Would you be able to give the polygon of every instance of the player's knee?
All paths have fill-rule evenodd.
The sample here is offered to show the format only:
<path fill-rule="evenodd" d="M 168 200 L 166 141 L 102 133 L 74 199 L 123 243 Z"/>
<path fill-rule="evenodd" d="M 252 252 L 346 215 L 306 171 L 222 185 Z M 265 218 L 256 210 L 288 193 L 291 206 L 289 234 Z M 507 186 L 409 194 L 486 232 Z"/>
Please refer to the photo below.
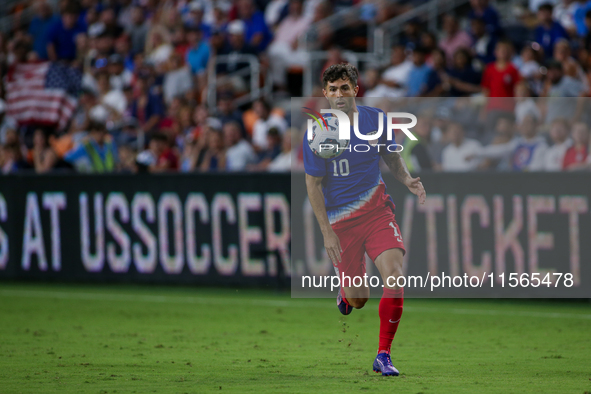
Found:
<path fill-rule="evenodd" d="M 350 305 L 357 309 L 361 309 L 365 305 L 368 300 L 368 298 L 350 298 L 352 299 L 347 299 L 347 301 L 349 304 Z"/>

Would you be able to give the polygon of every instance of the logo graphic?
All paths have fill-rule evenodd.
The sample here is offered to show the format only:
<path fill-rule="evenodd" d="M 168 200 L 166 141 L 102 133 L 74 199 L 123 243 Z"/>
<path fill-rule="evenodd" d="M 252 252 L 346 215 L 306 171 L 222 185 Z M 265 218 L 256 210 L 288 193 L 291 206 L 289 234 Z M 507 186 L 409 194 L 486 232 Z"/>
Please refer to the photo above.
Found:
<path fill-rule="evenodd" d="M 307 120 L 307 139 L 311 148 L 316 155 L 329 160 L 339 155 L 344 150 L 359 152 L 367 152 L 372 148 L 384 148 L 391 152 L 399 152 L 403 149 L 402 145 L 394 143 L 390 144 L 378 143 L 383 134 L 385 128 L 387 141 L 394 141 L 393 131 L 399 129 L 411 140 L 418 140 L 409 130 L 417 124 L 417 118 L 414 114 L 399 112 L 390 112 L 386 114 L 386 127 L 384 127 L 384 117 L 382 113 L 378 113 L 378 129 L 362 134 L 359 129 L 359 112 L 354 112 L 353 117 L 353 131 L 358 139 L 369 143 L 350 145 L 351 135 L 351 121 L 345 112 L 335 109 L 321 109 L 320 113 L 308 107 L 304 107 L 303 112 L 312 118 Z M 409 123 L 395 123 L 401 119 L 410 119 Z M 332 114 L 332 117 L 325 118 L 322 114 Z"/>

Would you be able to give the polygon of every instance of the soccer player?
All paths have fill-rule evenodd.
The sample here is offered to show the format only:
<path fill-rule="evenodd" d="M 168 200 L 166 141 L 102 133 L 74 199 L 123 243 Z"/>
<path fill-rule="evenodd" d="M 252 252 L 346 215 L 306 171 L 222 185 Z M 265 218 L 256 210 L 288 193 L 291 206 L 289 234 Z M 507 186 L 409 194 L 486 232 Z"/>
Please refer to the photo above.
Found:
<path fill-rule="evenodd" d="M 405 250 L 400 231 L 395 219 L 395 206 L 392 199 L 387 193 L 379 168 L 379 159 L 383 159 L 396 178 L 418 197 L 419 203 L 424 204 L 426 194 L 420 179 L 411 177 L 403 160 L 398 152 L 391 152 L 384 146 L 396 143 L 387 140 L 386 117 L 382 110 L 370 107 L 356 105 L 358 71 L 354 66 L 347 64 L 337 64 L 329 67 L 323 74 L 323 92 L 332 108 L 345 112 L 353 125 L 354 113 L 358 113 L 359 132 L 365 135 L 375 134 L 378 129 L 379 116 L 383 117 L 383 133 L 377 141 L 366 141 L 359 139 L 351 129 L 350 147 L 359 144 L 370 145 L 371 149 L 367 152 L 345 151 L 334 159 L 322 159 L 314 154 L 304 138 L 304 161 L 308 196 L 324 237 L 324 245 L 338 276 L 362 277 L 366 272 L 364 255 L 368 254 L 378 268 L 384 283 L 383 295 L 379 305 L 380 324 L 378 353 L 373 364 L 374 371 L 386 376 L 398 376 L 399 372 L 392 364 L 390 353 L 391 345 L 402 315 L 404 289 L 397 286 L 393 279 L 387 282 L 388 277 L 395 278 L 403 274 L 402 267 Z M 354 308 L 361 309 L 371 296 L 369 287 L 355 287 L 351 282 L 340 288 L 336 303 L 342 315 L 348 315 Z"/>

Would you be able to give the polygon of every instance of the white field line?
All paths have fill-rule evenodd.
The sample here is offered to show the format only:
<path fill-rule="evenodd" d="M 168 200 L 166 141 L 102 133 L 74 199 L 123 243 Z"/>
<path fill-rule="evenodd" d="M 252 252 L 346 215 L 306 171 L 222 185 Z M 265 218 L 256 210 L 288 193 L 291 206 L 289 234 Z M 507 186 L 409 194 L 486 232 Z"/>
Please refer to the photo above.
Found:
<path fill-rule="evenodd" d="M 334 300 L 328 299 L 322 302 L 317 299 L 311 302 L 294 299 L 288 300 L 277 300 L 211 297 L 175 296 L 143 295 L 135 295 L 120 293 L 113 293 L 107 294 L 75 291 L 69 292 L 4 289 L 0 291 L 0 297 L 50 298 L 55 299 L 101 301 L 126 302 L 159 303 L 194 304 L 203 305 L 236 305 L 270 307 L 323 308 L 335 309 Z M 439 307 L 439 308 L 405 306 L 405 311 L 423 313 L 437 313 L 491 316 L 509 316 L 566 319 L 574 319 L 591 320 L 591 314 L 563 313 L 557 313 L 526 311 L 509 311 L 498 309 L 468 309 Z M 370 302 L 368 306 L 374 306 L 369 309 L 377 309 L 378 302 Z"/>

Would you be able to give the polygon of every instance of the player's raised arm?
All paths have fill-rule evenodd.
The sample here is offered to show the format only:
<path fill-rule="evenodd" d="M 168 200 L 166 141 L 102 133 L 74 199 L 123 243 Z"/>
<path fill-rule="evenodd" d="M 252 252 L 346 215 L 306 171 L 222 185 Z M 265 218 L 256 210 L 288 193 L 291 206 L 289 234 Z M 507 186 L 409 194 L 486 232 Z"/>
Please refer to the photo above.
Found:
<path fill-rule="evenodd" d="M 420 204 L 425 204 L 426 193 L 422 183 L 420 181 L 420 177 L 414 178 L 411 176 L 404 161 L 399 152 L 389 152 L 381 156 L 387 165 L 392 173 L 398 181 L 404 184 L 413 194 L 417 195 Z"/>
<path fill-rule="evenodd" d="M 322 183 L 323 177 L 317 177 L 306 174 L 306 184 L 308 196 L 312 207 L 321 229 L 324 239 L 324 245 L 329 257 L 335 265 L 341 261 L 341 257 L 342 249 L 338 237 L 331 227 L 326 210 L 324 195 L 322 191 Z"/>

